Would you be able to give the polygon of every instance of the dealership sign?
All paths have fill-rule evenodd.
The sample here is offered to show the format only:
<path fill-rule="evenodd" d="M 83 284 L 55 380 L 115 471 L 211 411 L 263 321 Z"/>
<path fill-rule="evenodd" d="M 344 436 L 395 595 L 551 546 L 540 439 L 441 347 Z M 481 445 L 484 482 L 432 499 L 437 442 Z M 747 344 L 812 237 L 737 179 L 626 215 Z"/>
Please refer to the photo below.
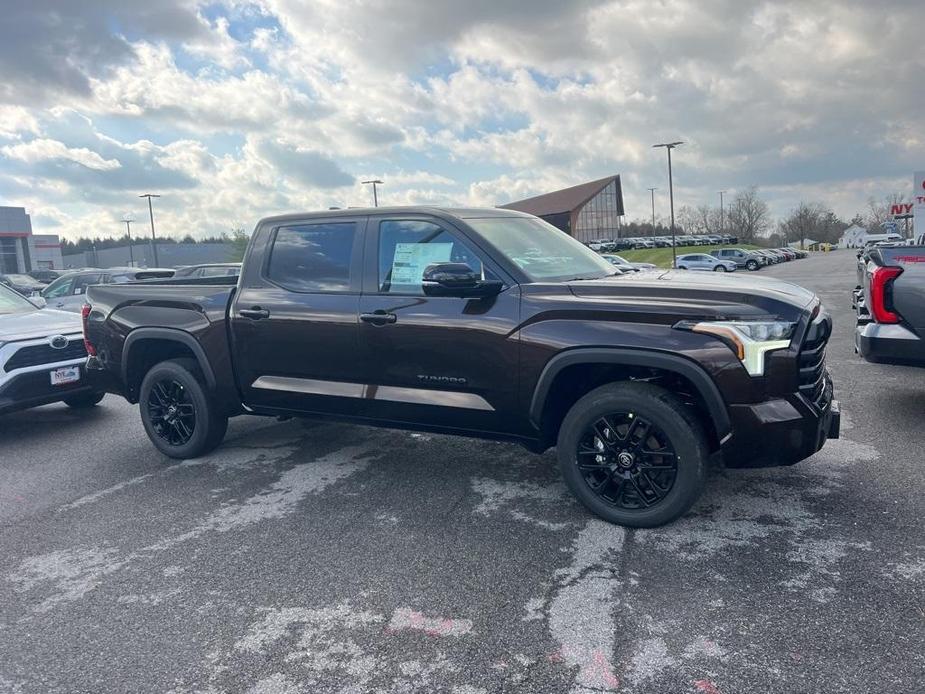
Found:
<path fill-rule="evenodd" d="M 912 194 L 914 224 L 916 236 L 923 233 L 925 225 L 925 194 L 925 171 L 919 171 L 914 173 L 913 180 L 913 196 Z"/>

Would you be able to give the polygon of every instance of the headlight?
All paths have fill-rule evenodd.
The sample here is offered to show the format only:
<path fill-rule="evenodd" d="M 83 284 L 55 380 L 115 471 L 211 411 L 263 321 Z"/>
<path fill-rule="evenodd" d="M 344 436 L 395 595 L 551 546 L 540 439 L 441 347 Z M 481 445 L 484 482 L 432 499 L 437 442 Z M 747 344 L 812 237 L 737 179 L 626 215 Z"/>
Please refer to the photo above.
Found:
<path fill-rule="evenodd" d="M 736 354 L 750 375 L 759 376 L 764 374 L 765 356 L 770 351 L 789 348 L 796 324 L 785 321 L 743 321 L 682 321 L 673 327 L 700 333 L 711 334 L 721 338 Z"/>

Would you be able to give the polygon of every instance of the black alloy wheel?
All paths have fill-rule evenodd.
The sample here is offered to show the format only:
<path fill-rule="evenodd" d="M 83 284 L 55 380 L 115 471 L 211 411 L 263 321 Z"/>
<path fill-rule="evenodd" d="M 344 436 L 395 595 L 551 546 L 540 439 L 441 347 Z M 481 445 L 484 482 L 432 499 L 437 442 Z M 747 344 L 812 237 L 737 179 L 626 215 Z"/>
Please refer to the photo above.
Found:
<path fill-rule="evenodd" d="M 576 464 L 588 488 L 604 502 L 619 509 L 634 510 L 653 507 L 662 502 L 673 488 L 678 472 L 678 457 L 668 437 L 663 430 L 648 420 L 631 412 L 619 412 L 600 417 L 589 426 L 579 440 L 576 453 Z"/>
<path fill-rule="evenodd" d="M 187 389 L 177 380 L 167 377 L 154 382 L 151 386 L 146 403 L 148 417 L 155 434 L 171 446 L 181 446 L 187 444 L 193 436 L 196 426 L 196 415 L 195 406 Z"/>

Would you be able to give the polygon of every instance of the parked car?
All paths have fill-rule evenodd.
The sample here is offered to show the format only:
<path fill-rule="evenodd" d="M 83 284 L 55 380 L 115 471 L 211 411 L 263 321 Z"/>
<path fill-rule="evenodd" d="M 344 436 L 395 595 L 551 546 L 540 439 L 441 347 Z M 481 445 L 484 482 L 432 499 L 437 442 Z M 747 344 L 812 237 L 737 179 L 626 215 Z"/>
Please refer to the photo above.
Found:
<path fill-rule="evenodd" d="M 651 263 L 635 263 L 628 261 L 619 255 L 611 254 L 602 254 L 602 257 L 616 267 L 626 272 L 638 272 L 644 270 L 648 270 L 655 269 L 657 266 Z"/>
<path fill-rule="evenodd" d="M 176 270 L 173 277 L 177 279 L 184 278 L 234 276 L 238 276 L 240 272 L 241 263 L 215 263 L 189 266 L 183 267 Z"/>
<path fill-rule="evenodd" d="M 56 270 L 44 268 L 36 269 L 29 272 L 28 275 L 39 282 L 47 285 L 56 279 L 61 276 L 62 272 Z"/>
<path fill-rule="evenodd" d="M 0 285 L 6 286 L 24 296 L 30 296 L 43 290 L 47 285 L 25 274 L 4 274 L 0 276 Z"/>
<path fill-rule="evenodd" d="M 854 293 L 854 306 L 857 312 L 855 343 L 857 352 L 868 362 L 925 366 L 925 248 L 904 246 L 878 246 L 871 249 L 859 260 L 858 269 L 859 281 Z"/>
<path fill-rule="evenodd" d="M 768 259 L 769 264 L 778 264 L 784 261 L 783 255 L 776 253 L 769 249 L 759 249 L 754 252 L 762 255 Z"/>
<path fill-rule="evenodd" d="M 730 260 L 722 260 L 711 255 L 699 253 L 678 256 L 676 260 L 676 268 L 682 270 L 694 270 L 724 272 L 734 272 L 737 268 L 736 263 Z"/>
<path fill-rule="evenodd" d="M 825 347 L 832 321 L 813 292 L 775 280 L 729 282 L 701 273 L 644 273 L 618 277 L 610 263 L 546 222 L 523 213 L 497 209 L 459 211 L 428 207 L 355 209 L 282 216 L 261 220 L 251 238 L 239 278 L 220 286 L 197 280 L 98 285 L 89 288 L 84 328 L 94 380 L 139 406 L 143 426 L 156 448 L 174 459 L 201 456 L 220 444 L 230 415 L 312 416 L 518 442 L 536 453 L 557 445 L 560 469 L 570 489 L 586 507 L 608 521 L 636 527 L 658 526 L 683 514 L 699 496 L 711 455 L 723 456 L 727 465 L 790 465 L 811 455 L 839 432 L 839 411 L 823 361 L 802 370 L 801 352 Z M 639 303 L 639 296 L 658 296 L 658 301 Z"/>
<path fill-rule="evenodd" d="M 755 271 L 768 264 L 768 259 L 764 256 L 745 249 L 735 248 L 728 248 L 711 251 L 710 255 L 723 260 L 728 260 L 734 262 L 738 268 L 744 268 L 750 271 Z"/>
<path fill-rule="evenodd" d="M 40 310 L 39 302 L 27 298 L 5 286 L 0 286 L 0 415 L 23 409 L 61 401 L 73 408 L 86 408 L 97 404 L 105 393 L 88 383 L 84 366 L 87 356 L 83 341 L 80 317 L 76 314 L 50 310 Z"/>
<path fill-rule="evenodd" d="M 85 301 L 85 297 L 88 287 L 96 284 L 123 283 L 158 278 L 162 279 L 172 277 L 175 271 L 168 268 L 109 268 L 107 269 L 87 269 L 63 275 L 43 290 L 40 295 L 46 300 L 48 306 L 57 310 L 79 312 Z"/>

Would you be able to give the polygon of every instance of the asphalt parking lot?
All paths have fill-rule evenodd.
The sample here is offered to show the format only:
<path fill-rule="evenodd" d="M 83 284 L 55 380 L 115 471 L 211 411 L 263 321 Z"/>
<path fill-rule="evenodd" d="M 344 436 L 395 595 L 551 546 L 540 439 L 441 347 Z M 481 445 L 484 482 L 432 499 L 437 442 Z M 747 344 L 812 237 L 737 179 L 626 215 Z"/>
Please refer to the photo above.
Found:
<path fill-rule="evenodd" d="M 854 284 L 854 254 L 843 250 L 763 270 L 762 274 L 802 283 L 818 292 L 836 320 L 828 361 L 844 413 L 842 437 L 794 468 L 714 472 L 704 498 L 685 519 L 657 530 L 629 531 L 597 521 L 572 499 L 559 479 L 553 452 L 534 457 L 516 446 L 322 423 L 238 418 L 221 448 L 205 458 L 178 463 L 160 456 L 145 438 L 135 408 L 111 396 L 89 416 L 56 404 L 0 419 L 0 692 L 233 692 L 276 693 L 701 692 L 922 692 L 925 667 L 925 370 L 867 364 L 853 354 L 850 291 Z"/>

